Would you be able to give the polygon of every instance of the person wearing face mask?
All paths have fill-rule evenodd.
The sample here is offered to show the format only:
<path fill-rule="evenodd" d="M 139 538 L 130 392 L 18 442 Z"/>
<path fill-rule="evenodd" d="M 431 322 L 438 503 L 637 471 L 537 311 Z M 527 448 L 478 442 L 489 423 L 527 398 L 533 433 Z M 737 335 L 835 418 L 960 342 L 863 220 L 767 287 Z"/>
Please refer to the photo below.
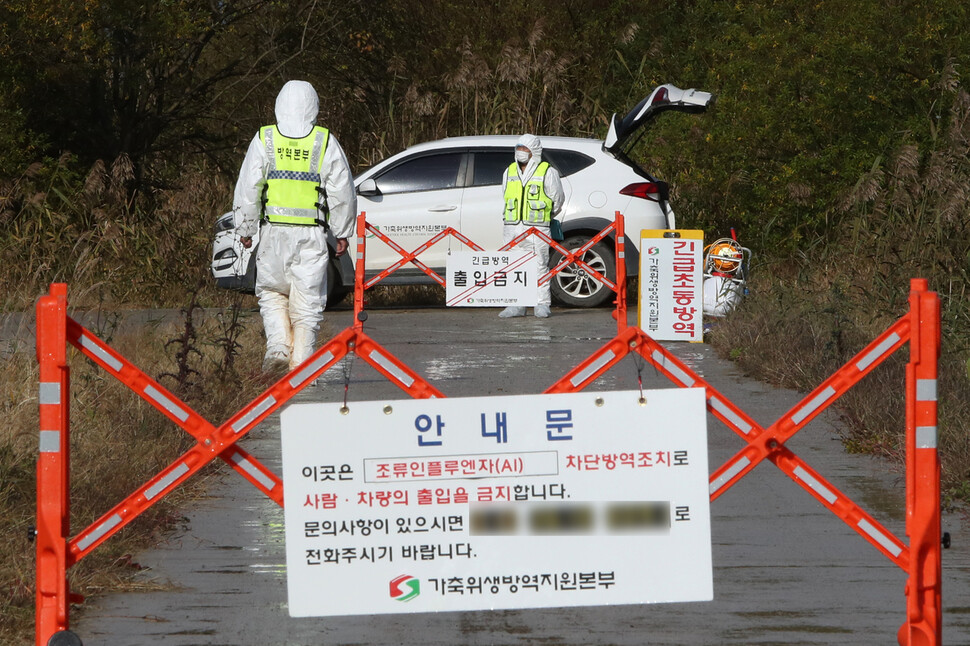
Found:
<path fill-rule="evenodd" d="M 505 172 L 503 179 L 504 201 L 504 226 L 503 241 L 507 243 L 530 228 L 535 227 L 548 233 L 551 220 L 557 216 L 563 206 L 564 196 L 559 172 L 542 159 L 542 146 L 539 138 L 531 134 L 524 134 L 519 138 L 515 150 L 515 160 Z M 535 236 L 529 236 L 516 247 L 522 250 L 535 252 L 537 265 L 536 281 L 548 271 L 549 245 Z M 551 302 L 550 286 L 548 282 L 538 288 L 537 304 L 534 309 L 534 316 L 541 318 L 549 317 Z M 502 318 L 525 316 L 526 307 L 511 306 L 502 310 L 498 316 Z"/>

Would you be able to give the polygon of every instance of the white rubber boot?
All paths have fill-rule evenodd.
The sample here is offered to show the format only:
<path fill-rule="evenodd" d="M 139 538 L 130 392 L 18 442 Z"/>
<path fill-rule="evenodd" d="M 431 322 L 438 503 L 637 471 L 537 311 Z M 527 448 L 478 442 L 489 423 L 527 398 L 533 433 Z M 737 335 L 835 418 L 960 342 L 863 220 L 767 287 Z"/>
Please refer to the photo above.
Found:
<path fill-rule="evenodd" d="M 290 357 L 289 366 L 291 370 L 302 363 L 313 354 L 315 349 L 316 335 L 316 331 L 301 327 L 293 329 L 293 351 Z"/>
<path fill-rule="evenodd" d="M 266 340 L 266 350 L 262 367 L 264 372 L 270 372 L 280 369 L 284 369 L 288 366 L 292 352 L 293 341 L 289 315 L 287 307 L 288 298 L 275 292 L 265 291 L 260 296 L 260 308 Z"/>
<path fill-rule="evenodd" d="M 505 308 L 499 313 L 499 317 L 502 318 L 520 317 L 525 315 L 526 311 L 526 307 L 519 307 L 511 306 Z"/>

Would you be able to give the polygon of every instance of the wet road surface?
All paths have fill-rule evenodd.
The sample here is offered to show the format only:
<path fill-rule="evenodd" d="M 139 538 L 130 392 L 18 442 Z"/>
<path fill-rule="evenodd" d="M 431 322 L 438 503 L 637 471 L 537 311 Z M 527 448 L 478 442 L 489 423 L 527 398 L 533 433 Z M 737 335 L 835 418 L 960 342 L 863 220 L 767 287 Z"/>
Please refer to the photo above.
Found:
<path fill-rule="evenodd" d="M 394 645 L 415 641 L 430 645 L 485 644 L 641 645 L 748 644 L 896 644 L 895 634 L 905 618 L 904 573 L 767 461 L 711 504 L 715 601 L 703 603 L 299 619 L 287 615 L 283 511 L 229 470 L 212 484 L 209 496 L 187 511 L 188 526 L 159 547 L 134 558 L 149 568 L 139 576 L 166 585 L 163 591 L 106 596 L 89 603 L 82 613 L 74 612 L 72 626 L 86 646 L 309 645 L 327 644 Z M 497 310 L 373 310 L 364 331 L 449 397 L 540 393 L 614 336 L 616 329 L 608 310 L 555 310 L 552 319 L 497 319 Z M 877 460 L 843 452 L 836 415 L 826 411 L 786 444 L 905 542 L 903 476 Z M 763 426 L 768 426 L 802 399 L 799 394 L 753 382 L 738 375 L 732 364 L 718 359 L 707 344 L 665 344 L 672 352 Z M 970 644 L 970 546 L 959 517 L 946 517 L 943 529 L 952 533 L 955 547 L 944 552 L 944 644 Z M 406 396 L 362 361 L 346 361 L 296 397 L 296 402 L 341 401 L 349 375 L 349 402 L 402 398 Z M 587 390 L 634 389 L 641 369 L 644 389 L 671 386 L 649 366 L 628 357 Z M 279 417 L 275 414 L 239 443 L 280 474 Z M 741 449 L 743 442 L 709 414 L 709 459 L 712 471 Z M 350 312 L 337 312 L 327 317 L 334 333 L 350 325 Z"/>

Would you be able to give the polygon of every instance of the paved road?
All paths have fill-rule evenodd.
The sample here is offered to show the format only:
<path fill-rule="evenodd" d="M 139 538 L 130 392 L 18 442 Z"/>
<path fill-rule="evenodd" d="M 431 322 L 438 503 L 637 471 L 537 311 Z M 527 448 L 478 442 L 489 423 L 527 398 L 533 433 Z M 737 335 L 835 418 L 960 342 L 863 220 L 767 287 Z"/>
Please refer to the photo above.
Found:
<path fill-rule="evenodd" d="M 415 641 L 430 645 L 485 644 L 641 645 L 747 644 L 895 644 L 895 633 L 903 621 L 905 574 L 770 464 L 764 463 L 711 505 L 715 600 L 707 603 L 302 619 L 290 619 L 287 613 L 282 511 L 232 472 L 214 484 L 210 496 L 188 512 L 188 529 L 135 560 L 150 567 L 142 576 L 169 585 L 165 591 L 108 596 L 94 600 L 72 624 L 87 646 L 304 645 L 332 644 L 393 645 Z M 500 321 L 494 311 L 426 309 L 371 311 L 367 333 L 449 396 L 539 393 L 612 337 L 616 328 L 607 311 L 555 310 L 553 318 Z M 845 454 L 838 439 L 838 419 L 826 412 L 789 442 L 790 447 L 904 540 L 902 476 L 870 458 Z M 707 344 L 669 344 L 674 353 L 765 427 L 798 402 L 800 395 L 741 378 L 730 363 L 718 359 Z M 944 552 L 944 644 L 970 644 L 970 545 L 958 518 L 946 518 L 944 529 L 954 534 L 954 548 Z M 296 401 L 340 401 L 346 369 L 351 372 L 349 400 L 399 399 L 403 394 L 360 360 L 325 374 L 322 384 L 301 393 Z M 280 473 L 278 414 L 244 438 L 242 445 Z M 741 448 L 741 439 L 709 415 L 709 457 L 712 471 Z M 636 388 L 637 364 L 630 357 L 590 387 L 592 391 Z M 645 389 L 670 386 L 648 366 L 643 374 Z M 336 312 L 329 319 L 335 331 L 349 325 L 350 312 Z"/>

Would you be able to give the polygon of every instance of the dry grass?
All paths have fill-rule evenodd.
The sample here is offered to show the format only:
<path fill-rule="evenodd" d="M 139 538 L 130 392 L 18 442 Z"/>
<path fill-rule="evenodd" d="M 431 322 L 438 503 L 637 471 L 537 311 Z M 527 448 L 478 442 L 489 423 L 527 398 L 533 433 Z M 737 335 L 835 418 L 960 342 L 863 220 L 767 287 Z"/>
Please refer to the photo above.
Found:
<path fill-rule="evenodd" d="M 133 170 L 127 157 L 122 156 L 109 166 L 97 161 L 84 176 L 78 173 L 73 159 L 66 155 L 53 164 L 32 164 L 20 177 L 0 183 L 0 261 L 4 270 L 0 271 L 0 311 L 30 310 L 36 297 L 52 282 L 67 282 L 72 288 L 72 303 L 94 307 L 99 304 L 163 306 L 180 303 L 187 287 L 203 289 L 207 305 L 228 305 L 227 296 L 215 289 L 208 271 L 214 222 L 231 202 L 231 187 L 224 177 L 204 166 L 184 169 L 181 186 L 144 195 L 133 189 Z"/>
<path fill-rule="evenodd" d="M 452 58 L 456 63 L 439 77 L 432 78 L 408 66 L 419 64 L 396 57 L 389 60 L 389 78 L 415 79 L 405 88 L 389 86 L 386 107 L 382 114 L 375 114 L 359 145 L 360 167 L 367 167 L 413 144 L 458 135 L 524 133 L 591 136 L 600 130 L 602 109 L 595 99 L 581 90 L 586 84 L 579 81 L 588 71 L 579 56 L 552 48 L 546 23 L 540 18 L 520 37 L 511 39 L 497 52 L 491 47 L 475 46 L 467 38 Z"/>
<path fill-rule="evenodd" d="M 847 285 L 829 282 L 820 274 L 799 276 L 778 267 L 754 272 L 751 294 L 736 311 L 715 325 L 709 339 L 722 355 L 732 358 L 750 377 L 807 393 L 817 387 L 909 309 L 905 300 L 909 290 L 908 280 L 898 284 L 899 299 L 887 296 L 881 302 L 899 305 L 893 312 L 881 307 L 851 285 L 852 275 L 843 270 Z M 901 470 L 905 457 L 904 394 L 906 362 L 909 358 L 908 346 L 904 346 L 842 397 L 836 405 L 848 428 L 843 440 L 848 450 L 883 456 Z M 944 503 L 970 499 L 970 386 L 966 350 L 952 330 L 944 336 L 939 375 L 939 425 Z"/>
<path fill-rule="evenodd" d="M 72 348 L 69 352 L 71 371 L 71 497 L 72 533 L 77 533 L 190 447 L 193 440 L 147 404 Z M 5 360 L 0 365 L 0 378 L 4 384 L 0 413 L 7 422 L 0 431 L 0 508 L 7 528 L 0 536 L 0 581 L 4 582 L 0 608 L 0 644 L 31 643 L 33 624 L 34 545 L 27 541 L 27 528 L 34 524 L 38 416 L 37 397 L 37 366 L 29 333 L 21 329 L 25 344 L 5 349 Z M 166 378 L 162 384 L 185 397 L 187 403 L 217 425 L 262 389 L 258 373 L 264 344 L 257 316 L 232 323 L 233 311 L 203 313 L 195 309 L 192 327 L 196 332 L 189 364 L 195 381 L 181 384 Z M 139 567 L 132 556 L 182 520 L 178 505 L 201 493 L 204 478 L 197 478 L 158 503 L 69 571 L 71 590 L 87 596 L 108 590 L 132 589 L 131 576 Z M 151 376 L 180 373 L 172 344 L 166 349 L 167 341 L 185 336 L 185 322 L 125 332 L 111 324 L 94 331 Z"/>
<path fill-rule="evenodd" d="M 844 286 L 833 284 L 821 285 L 793 275 L 786 276 L 783 269 L 765 270 L 754 275 L 750 284 L 751 293 L 738 309 L 725 319 L 716 323 L 709 338 L 720 352 L 736 361 L 748 375 L 766 382 L 806 392 L 811 391 L 847 362 L 895 319 L 877 320 L 846 295 Z M 840 400 L 840 405 L 846 417 L 855 421 L 849 442 L 851 446 L 889 455 L 898 455 L 903 411 L 903 365 L 907 357 L 905 349 L 895 354 Z"/>

